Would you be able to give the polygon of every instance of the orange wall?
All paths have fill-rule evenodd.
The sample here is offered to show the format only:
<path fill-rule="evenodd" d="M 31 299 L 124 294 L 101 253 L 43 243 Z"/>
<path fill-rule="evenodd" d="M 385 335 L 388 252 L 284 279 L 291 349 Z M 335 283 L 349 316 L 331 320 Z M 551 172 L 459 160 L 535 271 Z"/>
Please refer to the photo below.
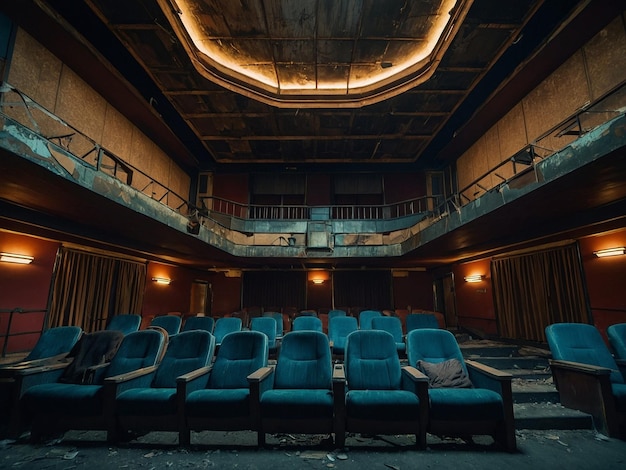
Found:
<path fill-rule="evenodd" d="M 490 335 L 497 335 L 497 327 L 494 310 L 490 272 L 490 259 L 485 259 L 453 266 L 453 271 L 455 282 L 455 288 L 458 318 L 460 327 L 473 328 Z M 480 274 L 485 276 L 484 281 L 477 283 L 469 283 L 464 281 L 464 277 L 473 274 Z"/>
<path fill-rule="evenodd" d="M 242 308 L 241 301 L 242 277 L 236 277 L 228 278 L 222 273 L 215 273 L 207 279 L 212 283 L 213 297 L 212 316 L 222 316 L 233 312 L 238 311 Z"/>
<path fill-rule="evenodd" d="M 241 173 L 234 174 L 218 174 L 214 175 L 213 184 L 213 196 L 244 204 L 249 203 L 249 179 L 247 174 Z"/>
<path fill-rule="evenodd" d="M 393 277 L 393 289 L 394 309 L 410 309 L 433 310 L 433 281 L 432 276 L 429 272 L 409 271 L 408 277 Z"/>
<path fill-rule="evenodd" d="M 20 265 L 8 263 L 0 263 L 0 310 L 11 310 L 19 308 L 25 310 L 47 310 L 49 288 L 51 283 L 52 274 L 59 243 L 7 232 L 0 231 L 0 252 L 6 252 L 34 256 L 34 261 L 28 265 Z M 45 312 L 36 312 L 32 313 L 0 313 L 0 347 L 5 348 L 5 338 L 9 325 L 9 321 L 12 315 L 10 331 L 14 333 L 34 333 L 11 337 L 6 347 L 7 353 L 31 350 L 35 344 L 44 325 Z"/>
<path fill-rule="evenodd" d="M 318 310 L 319 311 L 321 309 L 327 311 L 332 308 L 332 281 L 330 279 L 319 285 L 307 280 L 307 303 L 306 308 Z"/>
<path fill-rule="evenodd" d="M 196 279 L 209 282 L 213 291 L 212 316 L 222 316 L 241 309 L 240 300 L 241 278 L 227 278 L 222 272 L 209 272 L 199 271 L 153 262 L 149 262 L 148 267 L 148 278 L 143 302 L 142 315 L 144 319 L 144 324 L 148 323 L 151 318 L 171 312 L 180 312 L 184 315 L 190 313 L 191 290 L 192 284 Z M 167 285 L 158 284 L 152 281 L 152 277 L 164 277 L 172 280 L 171 284 Z"/>
<path fill-rule="evenodd" d="M 626 256 L 622 256 L 606 258 L 597 258 L 592 252 L 602 249 L 622 246 L 626 246 L 626 228 L 611 233 L 584 238 L 579 241 L 590 305 L 594 323 L 604 335 L 607 327 L 614 323 L 626 323 Z"/>
<path fill-rule="evenodd" d="M 424 173 L 407 172 L 403 173 L 384 174 L 384 181 L 385 203 L 390 204 L 412 199 L 426 195 L 426 191 L 424 177 Z"/>
<path fill-rule="evenodd" d="M 326 206 L 331 204 L 331 195 L 332 191 L 331 184 L 331 179 L 330 175 L 322 174 L 309 174 L 307 176 L 306 201 L 307 205 L 316 206 Z"/>

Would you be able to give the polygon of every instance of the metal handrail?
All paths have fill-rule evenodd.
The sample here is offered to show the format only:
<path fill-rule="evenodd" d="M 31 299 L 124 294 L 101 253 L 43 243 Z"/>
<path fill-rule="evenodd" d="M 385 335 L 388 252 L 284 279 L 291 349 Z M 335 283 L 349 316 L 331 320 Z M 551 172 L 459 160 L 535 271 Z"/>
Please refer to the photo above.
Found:
<path fill-rule="evenodd" d="M 11 309 L 0 309 L 0 314 L 9 313 L 9 317 L 6 330 L 4 334 L 4 340 L 2 350 L 2 358 L 6 357 L 9 341 L 11 337 L 35 334 L 41 334 L 43 331 L 43 326 L 41 330 L 27 331 L 21 331 L 16 333 L 12 333 L 11 330 L 13 319 L 15 313 L 21 314 L 38 313 L 47 313 L 48 310 L 46 308 L 40 309 L 25 309 L 18 307 Z"/>
<path fill-rule="evenodd" d="M 186 216 L 195 213 L 195 207 L 189 201 L 141 170 L 128 163 L 53 113 L 43 107 L 19 90 L 5 82 L 0 85 L 0 92 L 3 96 L 0 102 L 0 115 L 13 122 L 30 129 L 38 134 L 54 148 L 66 152 L 85 165 L 113 177 L 157 201 Z M 16 112 L 11 108 L 23 108 L 26 112 L 26 117 L 18 120 Z M 6 99 L 6 95 L 11 92 L 19 96 L 19 101 L 10 101 Z M 44 135 L 40 129 L 56 129 L 54 135 Z M 55 164 L 65 171 L 64 166 L 53 158 Z M 5 107 L 11 111 L 5 113 Z"/>
<path fill-rule="evenodd" d="M 443 201 L 440 196 L 425 196 L 411 199 L 391 204 L 379 205 L 337 205 L 319 206 L 297 205 L 267 205 L 245 204 L 214 196 L 206 196 L 201 198 L 201 204 L 200 215 L 209 216 L 213 213 L 244 219 L 285 220 L 310 220 L 312 211 L 316 209 L 328 209 L 328 220 L 385 220 L 399 218 L 417 214 L 427 214 L 432 215 Z"/>
<path fill-rule="evenodd" d="M 487 171 L 446 199 L 445 206 L 451 205 L 457 210 L 462 206 L 474 200 L 481 195 L 506 183 L 524 173 L 533 169 L 538 160 L 546 159 L 593 129 L 626 111 L 626 82 L 624 82 L 591 104 L 585 106 L 545 132 L 507 159 Z M 557 149 L 551 148 L 550 140 L 567 136 L 572 137 L 566 144 Z M 499 179 L 489 187 L 484 187 L 483 182 L 492 175 Z M 507 166 L 511 167 L 511 176 L 505 178 L 498 172 Z M 601 108 L 608 104 L 607 109 Z M 611 103 L 611 99 L 616 101 Z"/>

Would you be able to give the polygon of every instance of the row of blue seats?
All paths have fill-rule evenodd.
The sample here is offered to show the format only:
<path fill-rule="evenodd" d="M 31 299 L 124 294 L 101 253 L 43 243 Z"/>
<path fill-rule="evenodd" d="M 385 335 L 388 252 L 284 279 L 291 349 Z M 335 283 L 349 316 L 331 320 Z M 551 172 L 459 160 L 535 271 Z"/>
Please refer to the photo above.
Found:
<path fill-rule="evenodd" d="M 398 353 L 403 354 L 406 349 L 401 321 L 398 317 L 386 316 L 376 311 L 363 312 L 359 322 L 356 317 L 344 315 L 338 315 L 330 317 L 328 325 L 328 333 L 333 351 L 337 355 L 343 355 L 347 335 L 358 329 L 379 329 L 387 331 L 394 337 Z M 213 333 L 219 345 L 224 335 L 233 331 L 240 331 L 243 327 L 241 319 L 237 317 L 223 317 L 214 322 L 211 317 L 189 317 L 184 324 L 183 330 L 196 329 L 204 329 Z M 249 329 L 263 332 L 268 335 L 271 352 L 278 348 L 277 341 L 284 333 L 283 328 L 282 313 L 266 312 L 263 316 L 251 318 Z M 291 325 L 291 331 L 311 330 L 323 332 L 323 323 L 317 316 L 299 316 L 294 319 Z M 407 317 L 407 331 L 420 328 L 438 328 L 438 322 L 434 315 L 424 314 L 415 314 Z M 151 325 L 165 328 L 169 334 L 176 334 L 180 327 L 180 316 L 158 316 L 152 321 Z M 372 315 L 363 315 L 370 312 Z"/>
<path fill-rule="evenodd" d="M 337 447 L 344 446 L 346 433 L 391 434 L 415 434 L 418 447 L 425 446 L 426 432 L 449 435 L 489 434 L 510 451 L 516 447 L 511 396 L 511 377 L 481 364 L 464 360 L 454 336 L 446 330 L 432 329 L 415 330 L 407 336 L 409 366 L 401 366 L 392 336 L 383 330 L 357 330 L 348 336 L 344 365 L 332 365 L 328 336 L 320 332 L 308 330 L 287 333 L 282 340 L 282 350 L 275 365 L 268 367 L 268 336 L 256 331 L 239 331 L 226 335 L 216 352 L 215 337 L 207 331 L 197 330 L 183 332 L 168 338 L 159 330 L 147 329 L 125 335 L 110 362 L 98 366 L 87 384 L 61 380 L 64 367 L 59 363 L 20 374 L 19 429 L 30 428 L 33 441 L 49 433 L 74 429 L 105 429 L 110 441 L 122 439 L 131 431 L 178 431 L 180 444 L 190 444 L 191 431 L 244 429 L 258 432 L 259 445 L 265 444 L 265 433 L 306 433 L 334 435 Z M 451 377 L 463 376 L 464 383 L 450 384 Z"/>

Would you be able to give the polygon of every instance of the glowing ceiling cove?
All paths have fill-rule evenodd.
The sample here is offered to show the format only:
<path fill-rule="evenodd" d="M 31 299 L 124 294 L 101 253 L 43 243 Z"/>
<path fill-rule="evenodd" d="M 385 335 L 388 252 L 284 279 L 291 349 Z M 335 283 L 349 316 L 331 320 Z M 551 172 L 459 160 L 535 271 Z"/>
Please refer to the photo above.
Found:
<path fill-rule="evenodd" d="M 158 0 L 163 11 L 198 72 L 204 77 L 228 89 L 269 104 L 281 107 L 357 107 L 378 102 L 403 92 L 427 80 L 433 73 L 471 5 L 472 0 L 412 0 L 396 1 L 362 0 Z"/>

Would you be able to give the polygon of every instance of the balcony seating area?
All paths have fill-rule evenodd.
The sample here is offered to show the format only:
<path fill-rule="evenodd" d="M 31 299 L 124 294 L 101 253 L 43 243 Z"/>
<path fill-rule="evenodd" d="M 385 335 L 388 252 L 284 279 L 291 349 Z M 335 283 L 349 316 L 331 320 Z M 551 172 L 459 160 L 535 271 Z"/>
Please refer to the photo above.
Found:
<path fill-rule="evenodd" d="M 120 331 L 106 331 L 90 333 L 92 340 L 77 352 L 73 361 L 63 364 L 50 365 L 24 371 L 21 377 L 23 391 L 19 402 L 21 414 L 19 428 L 23 429 L 30 423 L 31 438 L 34 442 L 47 435 L 72 429 L 103 430 L 112 433 L 114 424 L 112 410 L 117 395 L 126 389 L 117 385 L 126 375 L 143 368 L 156 365 L 162 358 L 165 348 L 165 336 L 159 331 L 150 329 L 137 331 L 124 336 L 120 343 L 115 335 L 121 335 Z M 63 373 L 79 362 L 81 367 L 73 367 L 74 374 Z"/>
<path fill-rule="evenodd" d="M 171 337 L 160 363 L 144 367 L 117 379 L 108 379 L 112 384 L 114 401 L 106 403 L 113 406 L 105 412 L 115 417 L 114 424 L 110 430 L 109 440 L 114 441 L 124 437 L 131 431 L 152 431 L 157 430 L 182 432 L 182 420 L 185 397 L 195 389 L 189 382 L 183 392 L 178 390 L 178 378 L 210 364 L 213 358 L 215 349 L 215 339 L 210 332 L 198 328 L 180 333 Z"/>
<path fill-rule="evenodd" d="M 258 430 L 258 400 L 252 401 L 250 382 L 258 383 L 255 377 L 267 366 L 269 353 L 267 337 L 262 332 L 248 331 L 238 331 L 226 335 L 211 365 L 181 376 L 177 379 L 178 385 L 178 397 L 184 402 L 179 409 L 183 412 L 179 417 L 181 428 L 179 438 L 180 444 L 186 445 L 190 444 L 192 431 L 215 430 Z"/>
<path fill-rule="evenodd" d="M 116 329 L 84 334 L 68 358 L 42 367 L 25 368 L 18 372 L 20 391 L 16 396 L 13 435 L 29 428 L 34 443 L 53 433 L 71 430 L 105 430 L 108 442 L 118 442 L 155 431 L 167 431 L 177 434 L 179 445 L 191 445 L 192 434 L 206 430 L 243 431 L 257 433 L 257 445 L 264 446 L 268 435 L 320 435 L 340 449 L 351 435 L 411 435 L 417 448 L 425 448 L 428 434 L 443 439 L 458 438 L 471 443 L 474 436 L 490 436 L 497 447 L 509 452 L 516 452 L 516 417 L 512 374 L 474 359 L 474 353 L 463 349 L 454 334 L 430 321 L 430 328 L 416 327 L 403 336 L 401 332 L 408 327 L 396 316 L 372 313 L 369 328 L 359 328 L 357 318 L 349 314 L 336 314 L 329 320 L 328 334 L 319 329 L 321 315 L 296 316 L 291 324 L 297 326 L 276 342 L 277 321 L 273 315 L 253 317 L 248 328 L 243 328 L 238 317 L 218 318 L 215 324 L 235 326 L 233 330 L 223 330 L 219 349 L 216 335 L 199 325 L 171 336 L 159 326 L 125 334 Z M 545 329 L 551 353 L 550 366 L 562 406 L 588 413 L 598 431 L 612 437 L 624 437 L 624 380 L 618 368 L 624 364 L 618 355 L 623 330 L 619 324 L 607 331 L 611 351 L 594 326 L 581 324 L 555 324 Z M 298 330 L 299 320 L 316 323 Z M 281 345 L 272 353 L 271 341 Z M 407 351 L 397 346 L 400 340 Z"/>
<path fill-rule="evenodd" d="M 464 436 L 476 434 L 487 434 L 509 451 L 515 451 L 516 445 L 511 382 L 511 375 L 486 366 L 475 361 L 464 360 L 459 346 L 453 334 L 444 329 L 421 328 L 411 331 L 407 336 L 407 352 L 409 365 L 423 371 L 428 377 L 430 387 L 428 391 L 429 400 L 428 421 L 428 431 L 434 434 L 450 436 Z"/>
<path fill-rule="evenodd" d="M 626 381 L 618 363 L 596 327 L 588 324 L 574 323 L 558 323 L 546 326 L 546 336 L 552 355 L 550 363 L 555 385 L 559 393 L 561 403 L 566 407 L 582 411 L 591 415 L 596 428 L 605 435 L 613 437 L 626 437 Z M 622 327 L 613 328 L 611 344 L 617 346 L 615 350 L 618 355 L 620 344 L 616 334 Z"/>

